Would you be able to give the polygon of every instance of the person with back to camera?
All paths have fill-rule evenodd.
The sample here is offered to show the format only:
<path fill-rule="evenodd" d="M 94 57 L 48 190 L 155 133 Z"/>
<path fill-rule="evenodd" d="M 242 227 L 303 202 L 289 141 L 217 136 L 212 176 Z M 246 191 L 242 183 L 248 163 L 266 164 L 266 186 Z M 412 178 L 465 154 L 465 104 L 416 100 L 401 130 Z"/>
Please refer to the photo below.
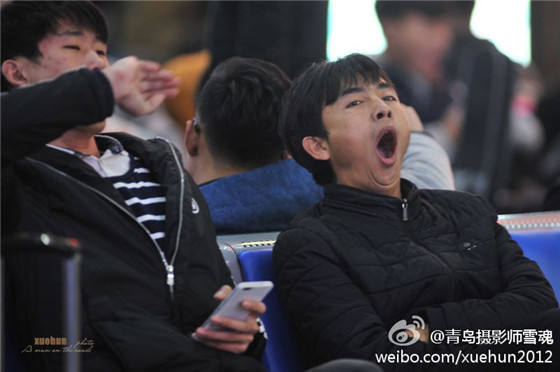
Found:
<path fill-rule="evenodd" d="M 287 75 L 273 63 L 253 58 L 232 57 L 218 65 L 202 88 L 197 101 L 197 114 L 195 120 L 187 121 L 185 131 L 186 167 L 197 183 L 208 202 L 212 218 L 218 234 L 275 231 L 281 230 L 292 218 L 323 198 L 322 189 L 313 180 L 309 172 L 287 156 L 278 133 L 278 123 L 282 97 L 292 83 Z M 403 164 L 403 172 L 422 188 L 454 189 L 453 178 L 448 157 L 434 139 L 423 132 L 422 124 L 412 108 L 406 108 L 413 133 Z"/>
<path fill-rule="evenodd" d="M 310 365 L 345 357 L 377 361 L 381 354 L 416 354 L 421 358 L 429 354 L 470 353 L 477 355 L 494 352 L 516 351 L 516 345 L 478 345 L 465 342 L 436 344 L 430 340 L 430 332 L 528 329 L 551 330 L 554 339 L 560 329 L 558 304 L 550 285 L 535 262 L 527 259 L 505 229 L 496 222 L 497 216 L 486 200 L 473 194 L 440 190 L 420 190 L 411 182 L 401 177 L 402 160 L 410 135 L 406 117 L 394 87 L 385 72 L 370 57 L 354 54 L 337 61 L 314 64 L 296 79 L 284 99 L 280 123 L 281 138 L 296 161 L 308 169 L 319 184 L 324 185 L 325 196 L 322 201 L 297 217 L 280 233 L 273 250 L 273 262 L 277 287 Z M 452 370 L 450 364 L 392 363 L 380 363 L 387 370 Z M 540 351 L 556 362 L 559 350 L 556 341 L 553 345 L 532 345 Z M 520 364 L 523 370 L 555 367 L 550 364 Z M 499 369 L 499 364 L 487 364 L 492 371 Z M 458 365 L 468 370 L 474 365 Z"/>

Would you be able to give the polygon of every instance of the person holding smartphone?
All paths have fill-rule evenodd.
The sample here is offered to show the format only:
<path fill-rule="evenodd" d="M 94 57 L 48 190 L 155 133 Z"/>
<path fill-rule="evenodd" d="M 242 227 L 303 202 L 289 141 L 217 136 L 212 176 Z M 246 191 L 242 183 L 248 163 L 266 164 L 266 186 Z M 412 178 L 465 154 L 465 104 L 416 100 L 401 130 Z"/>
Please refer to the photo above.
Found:
<path fill-rule="evenodd" d="M 10 92 L 2 94 L 2 237 L 20 233 L 40 233 L 77 238 L 82 247 L 81 286 L 81 336 L 92 345 L 91 352 L 81 353 L 82 371 L 264 371 L 259 359 L 265 341 L 256 320 L 265 310 L 263 302 L 246 300 L 241 304 L 250 314 L 241 320 L 213 316 L 213 324 L 226 328 L 228 332 L 200 328 L 204 321 L 229 293 L 233 284 L 229 270 L 219 250 L 206 202 L 188 173 L 182 167 L 179 153 L 166 139 L 158 138 L 146 141 L 124 133 L 101 133 L 116 103 L 132 114 L 140 115 L 153 111 L 165 98 L 176 94 L 178 81 L 155 64 L 128 57 L 109 66 L 107 51 L 108 30 L 103 15 L 91 1 L 11 1 L 1 7 L 2 47 L 2 89 Z M 5 320 L 18 352 L 33 343 L 36 337 L 66 337 L 62 324 L 60 261 L 39 254 L 16 254 L 5 261 Z M 61 371 L 61 352 L 26 352 L 19 355 L 30 371 Z M 201 341 L 192 340 L 193 332 Z"/>

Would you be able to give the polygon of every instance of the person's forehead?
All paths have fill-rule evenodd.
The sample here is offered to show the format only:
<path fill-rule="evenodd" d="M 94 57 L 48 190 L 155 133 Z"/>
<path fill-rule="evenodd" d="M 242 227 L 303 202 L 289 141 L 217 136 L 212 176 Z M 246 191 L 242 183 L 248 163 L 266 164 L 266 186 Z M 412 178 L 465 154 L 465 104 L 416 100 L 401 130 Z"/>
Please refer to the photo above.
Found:
<path fill-rule="evenodd" d="M 349 94 L 368 91 L 371 87 L 377 90 L 394 89 L 393 85 L 388 82 L 385 79 L 381 78 L 375 82 L 369 82 L 362 80 L 358 80 L 354 83 L 343 86 L 339 95 L 338 99 Z"/>
<path fill-rule="evenodd" d="M 97 41 L 101 42 L 97 37 L 96 33 L 92 30 L 86 27 L 80 26 L 65 20 L 60 20 L 56 29 L 54 33 L 53 33 L 48 36 L 61 37 L 70 36 L 87 38 L 94 39 Z"/>

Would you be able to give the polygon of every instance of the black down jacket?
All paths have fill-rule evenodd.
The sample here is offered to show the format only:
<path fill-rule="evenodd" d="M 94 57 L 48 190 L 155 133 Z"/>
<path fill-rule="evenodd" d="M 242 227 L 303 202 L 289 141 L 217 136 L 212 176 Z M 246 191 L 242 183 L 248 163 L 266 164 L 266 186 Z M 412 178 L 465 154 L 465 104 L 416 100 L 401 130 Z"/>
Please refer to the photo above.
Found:
<path fill-rule="evenodd" d="M 389 329 L 402 318 L 410 324 L 413 315 L 420 316 L 431 330 L 482 330 L 518 328 L 529 316 L 558 306 L 553 291 L 536 263 L 525 257 L 518 245 L 501 225 L 496 223 L 497 215 L 486 201 L 472 194 L 449 191 L 420 191 L 410 182 L 402 180 L 403 199 L 383 196 L 341 185 L 326 186 L 324 201 L 296 218 L 279 236 L 272 252 L 277 285 L 307 358 L 314 364 L 338 358 L 356 358 L 376 361 L 375 354 L 403 352 L 423 355 L 427 353 L 456 352 L 461 345 L 438 345 L 418 342 L 407 347 L 398 346 L 389 340 Z M 407 371 L 419 367 L 408 365 Z"/>
<path fill-rule="evenodd" d="M 203 323 L 218 303 L 212 295 L 223 284 L 232 284 L 231 276 L 216 243 L 216 237 L 206 202 L 190 176 L 183 169 L 178 151 L 165 139 L 142 140 L 123 133 L 110 134 L 119 140 L 128 152 L 140 158 L 164 187 L 166 195 L 166 245 L 160 248 L 127 209 L 127 205 L 110 180 L 101 177 L 80 158 L 42 145 L 77 125 L 86 125 L 102 120 L 111 114 L 114 105 L 111 87 L 101 72 L 82 69 L 65 74 L 53 81 L 19 89 L 2 96 L 2 236 L 12 233 L 46 233 L 77 238 L 82 244 L 81 288 L 82 304 L 82 338 L 93 346 L 81 355 L 83 371 L 167 371 L 231 371 L 264 370 L 256 358 L 234 354 L 207 347 L 191 338 L 192 332 Z M 15 255 L 6 260 L 6 323 L 15 336 L 18 352 L 33 344 L 36 337 L 67 337 L 61 325 L 62 314 L 60 262 L 38 253 Z M 23 360 L 32 363 L 31 371 L 61 371 L 59 352 L 30 352 L 20 354 Z M 255 344 L 264 342 L 260 336 Z"/>

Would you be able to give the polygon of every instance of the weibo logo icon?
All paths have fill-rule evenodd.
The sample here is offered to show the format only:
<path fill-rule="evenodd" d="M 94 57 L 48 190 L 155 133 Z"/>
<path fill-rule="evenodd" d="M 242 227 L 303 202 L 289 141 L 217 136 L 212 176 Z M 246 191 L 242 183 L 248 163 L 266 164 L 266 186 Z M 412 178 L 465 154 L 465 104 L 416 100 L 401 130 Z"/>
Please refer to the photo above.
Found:
<path fill-rule="evenodd" d="M 407 324 L 404 319 L 400 320 L 393 325 L 389 331 L 388 336 L 389 341 L 396 345 L 401 346 L 408 346 L 413 344 L 417 342 L 420 338 L 420 334 L 417 329 L 425 329 L 425 321 L 420 316 L 414 315 L 412 317 L 413 321 L 412 324 Z"/>

